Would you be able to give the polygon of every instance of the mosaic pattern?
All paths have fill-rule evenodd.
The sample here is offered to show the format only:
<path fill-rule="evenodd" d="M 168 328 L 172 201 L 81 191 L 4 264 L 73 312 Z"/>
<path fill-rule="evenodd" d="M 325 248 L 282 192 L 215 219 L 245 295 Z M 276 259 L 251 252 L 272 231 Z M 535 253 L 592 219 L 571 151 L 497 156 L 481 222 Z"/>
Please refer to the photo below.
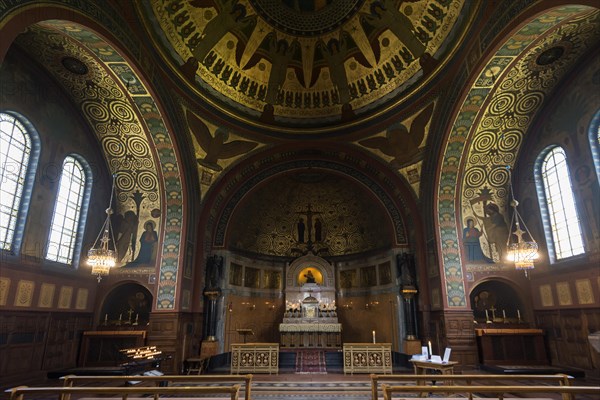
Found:
<path fill-rule="evenodd" d="M 159 208 L 163 213 L 168 226 L 162 227 L 165 234 L 163 245 L 160 269 L 160 277 L 157 300 L 157 309 L 175 309 L 175 291 L 179 259 L 183 213 L 182 188 L 177 157 L 173 148 L 173 142 L 154 101 L 146 92 L 138 76 L 132 76 L 132 72 L 117 51 L 103 41 L 96 42 L 97 36 L 85 28 L 70 23 L 64 26 L 75 27 L 74 37 L 87 45 L 86 49 L 90 49 L 104 63 L 116 63 L 112 73 L 117 74 L 125 89 L 128 89 L 130 95 L 146 95 L 146 100 L 136 100 L 137 104 L 143 104 L 144 108 L 136 110 L 142 117 L 152 135 L 153 145 L 157 150 L 163 175 L 162 179 L 158 178 L 153 182 L 158 182 L 156 189 L 166 190 L 166 207 Z M 145 65 L 146 60 L 141 59 L 139 47 L 135 42 L 135 36 L 125 30 L 125 24 L 113 15 L 103 2 L 67 1 L 33 1 L 3 2 L 0 6 L 0 20 L 15 15 L 29 3 L 39 6 L 46 4 L 69 8 L 92 18 L 102 24 L 106 29 L 117 37 L 121 45 L 128 50 L 130 56 L 137 60 L 139 65 Z M 114 111 L 118 113 L 126 112 L 126 104 L 115 103 Z M 131 143 L 135 151 L 141 150 L 141 142 Z M 58 21 L 44 23 L 54 27 L 64 25 Z M 111 91 L 110 94 L 122 99 L 122 92 Z M 151 82 L 156 87 L 161 87 L 160 82 Z M 142 180 L 146 183 L 151 181 L 145 176 Z M 69 28 L 65 28 L 67 35 L 71 33 Z M 69 72 L 63 65 L 64 71 Z M 160 196 L 155 200 L 160 201 Z"/>
<path fill-rule="evenodd" d="M 327 173 L 297 172 L 292 175 L 275 179 L 268 184 L 253 189 L 251 198 L 239 205 L 236 209 L 229 228 L 230 236 L 229 243 L 236 248 L 260 254 L 269 254 L 281 256 L 297 256 L 303 253 L 309 238 L 321 256 L 353 254 L 391 246 L 392 228 L 384 209 L 373 205 L 373 199 L 363 189 L 352 182 Z M 298 238 L 301 219 L 302 239 Z M 307 215 L 310 204 L 310 221 Z"/>
<path fill-rule="evenodd" d="M 452 47 L 451 43 L 467 22 L 460 14 L 464 7 L 464 0 L 436 0 L 400 5 L 394 0 L 381 0 L 376 2 L 334 1 L 320 9 L 301 13 L 290 10 L 281 2 L 261 1 L 215 1 L 214 5 L 171 1 L 142 2 L 140 11 L 159 40 L 189 79 L 194 71 L 197 95 L 204 96 L 209 93 L 221 102 L 252 118 L 262 114 L 266 105 L 273 107 L 275 119 L 280 122 L 313 125 L 339 121 L 344 106 L 358 114 L 372 111 L 374 104 L 381 105 L 415 88 L 444 58 Z M 325 16 L 336 7 L 347 9 L 340 21 Z M 282 12 L 293 13 L 295 17 L 284 17 Z"/>
<path fill-rule="evenodd" d="M 512 166 L 524 135 L 530 123 L 529 114 L 534 114 L 556 82 L 593 41 L 593 32 L 598 29 L 597 22 L 598 11 L 586 7 L 566 6 L 551 10 L 531 21 L 505 43 L 483 69 L 480 76 L 467 95 L 448 138 L 444 155 L 438 194 L 438 222 L 445 277 L 446 296 L 449 307 L 466 307 L 466 302 L 458 231 L 461 221 L 455 217 L 457 213 L 455 202 L 457 186 L 462 188 L 459 208 L 463 216 L 473 215 L 471 204 L 476 205 L 479 199 L 493 200 L 501 211 L 506 203 L 507 165 Z M 563 54 L 559 60 L 548 65 L 540 62 L 540 55 L 549 49 L 557 46 L 563 47 Z M 464 181 L 458 182 L 461 164 L 465 158 Z M 535 39 L 546 37 L 532 45 Z"/>
<path fill-rule="evenodd" d="M 215 247 L 221 247 L 225 245 L 225 238 L 232 215 L 238 204 L 250 190 L 260 183 L 280 173 L 308 168 L 323 169 L 341 173 L 352 177 L 373 193 L 377 197 L 389 214 L 394 230 L 393 234 L 396 241 L 395 245 L 408 245 L 403 212 L 397 203 L 399 196 L 392 199 L 381 183 L 376 182 L 364 173 L 368 171 L 358 169 L 361 168 L 371 168 L 360 161 L 355 168 L 332 161 L 316 160 L 300 160 L 286 163 L 282 163 L 269 167 L 267 163 L 260 165 L 260 170 L 256 170 L 257 165 L 250 165 L 245 173 L 236 177 L 240 181 L 243 177 L 243 182 L 237 182 L 241 185 L 236 187 L 236 191 L 227 201 L 224 205 L 216 227 L 213 243 Z M 208 231 L 215 222 L 215 216 L 211 215 L 206 226 Z M 349 157 L 345 161 L 349 163 L 356 161 Z M 216 199 L 215 204 L 219 204 L 223 199 Z M 338 156 L 331 154 L 331 159 Z M 250 173 L 256 174 L 248 178 Z M 235 183 L 231 181 L 230 188 Z M 280 160 L 278 159 L 269 161 L 271 162 Z M 393 187 L 393 183 L 388 184 Z M 289 152 L 288 156 L 293 155 Z"/>

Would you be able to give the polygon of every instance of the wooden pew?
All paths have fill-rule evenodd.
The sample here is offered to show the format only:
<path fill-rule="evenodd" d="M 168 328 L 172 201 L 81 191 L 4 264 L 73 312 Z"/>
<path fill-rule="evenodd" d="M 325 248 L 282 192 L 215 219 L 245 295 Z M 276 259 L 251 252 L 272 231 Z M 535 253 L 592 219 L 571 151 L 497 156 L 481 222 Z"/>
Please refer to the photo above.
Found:
<path fill-rule="evenodd" d="M 151 386 L 145 387 L 37 387 L 28 387 L 22 386 L 13 388 L 6 391 L 9 395 L 9 400 L 24 400 L 26 396 L 30 395 L 39 398 L 40 395 L 56 395 L 58 399 L 69 400 L 71 395 L 77 395 L 77 399 L 83 400 L 83 398 L 90 400 L 106 400 L 106 395 L 118 395 L 124 400 L 128 399 L 130 395 L 152 395 L 156 396 L 165 395 L 170 396 L 177 395 L 179 400 L 220 400 L 225 399 L 234 400 L 238 400 L 239 396 L 240 384 L 235 384 L 231 386 L 221 387 L 155 387 Z M 225 395 L 224 397 L 214 397 L 215 393 Z M 101 395 L 95 397 L 92 395 Z"/>
<path fill-rule="evenodd" d="M 439 382 L 449 382 L 452 386 L 455 381 L 463 381 L 470 386 L 473 382 L 494 380 L 503 381 L 508 381 L 523 380 L 550 383 L 556 383 L 560 386 L 570 386 L 570 382 L 573 378 L 567 374 L 544 375 L 486 375 L 482 374 L 460 375 L 416 375 L 412 374 L 394 375 L 384 375 L 370 374 L 371 381 L 372 397 L 373 400 L 378 400 L 378 384 L 383 381 L 388 382 L 416 382 L 417 386 L 425 385 L 425 381 L 429 380 Z M 571 395 L 565 393 L 562 400 L 571 400 Z M 469 400 L 472 400 L 472 393 L 469 393 Z"/>
<path fill-rule="evenodd" d="M 102 384 L 107 383 L 111 384 L 119 382 L 121 383 L 134 382 L 146 383 L 148 382 L 153 383 L 157 386 L 162 386 L 167 385 L 167 387 L 172 383 L 178 383 L 183 382 L 192 384 L 211 383 L 237 383 L 242 382 L 245 393 L 245 400 L 251 400 L 251 388 L 253 375 L 249 374 L 245 375 L 173 375 L 151 376 L 84 376 L 68 375 L 60 378 L 64 380 L 63 387 L 72 387 L 82 383 L 87 383 Z"/>
<path fill-rule="evenodd" d="M 383 400 L 391 400 L 394 393 L 403 395 L 415 393 L 443 393 L 458 394 L 489 393 L 498 394 L 498 400 L 504 400 L 504 394 L 508 393 L 518 395 L 528 393 L 559 393 L 563 395 L 567 394 L 573 396 L 579 394 L 588 394 L 600 397 L 600 387 L 586 386 L 508 386 L 413 386 L 391 386 L 386 384 L 382 384 Z"/>

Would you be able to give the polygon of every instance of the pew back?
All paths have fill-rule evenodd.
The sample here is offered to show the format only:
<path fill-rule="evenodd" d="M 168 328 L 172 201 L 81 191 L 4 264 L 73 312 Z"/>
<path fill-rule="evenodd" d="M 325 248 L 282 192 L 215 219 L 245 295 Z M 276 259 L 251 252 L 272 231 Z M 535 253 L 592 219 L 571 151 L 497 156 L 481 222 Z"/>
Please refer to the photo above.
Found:
<path fill-rule="evenodd" d="M 567 374 L 544 375 L 483 375 L 479 374 L 453 375 L 416 375 L 412 374 L 390 375 L 384 375 L 370 374 L 371 381 L 372 399 L 377 400 L 378 396 L 378 386 L 380 382 L 416 382 L 417 385 L 424 385 L 426 381 L 444 382 L 448 384 L 452 384 L 456 381 L 464 382 L 466 385 L 470 385 L 474 382 L 489 381 L 512 381 L 524 380 L 531 382 L 555 383 L 561 386 L 570 386 L 570 382 L 573 378 Z M 563 400 L 570 400 L 570 395 L 564 393 Z M 472 400 L 472 394 L 469 392 L 469 399 Z"/>
<path fill-rule="evenodd" d="M 171 383 L 188 383 L 192 384 L 221 383 L 232 383 L 241 382 L 245 391 L 245 400 L 251 400 L 251 390 L 253 375 L 248 373 L 247 375 L 175 375 L 149 376 L 86 376 L 68 375 L 63 377 L 64 382 L 63 387 L 72 387 L 78 384 L 89 383 L 108 384 L 134 382 L 153 383 L 157 386 L 170 386 Z"/>
<path fill-rule="evenodd" d="M 392 400 L 393 394 L 431 393 L 435 394 L 439 393 L 458 394 L 489 393 L 497 394 L 499 400 L 504 400 L 504 394 L 513 394 L 518 395 L 534 393 L 559 393 L 562 395 L 567 394 L 573 396 L 579 394 L 587 394 L 595 396 L 600 396 L 600 387 L 596 387 L 588 386 L 584 387 L 580 386 L 512 386 L 508 385 L 504 386 L 391 386 L 386 384 L 382 384 L 383 400 Z"/>
<path fill-rule="evenodd" d="M 156 396 L 165 395 L 169 397 L 177 396 L 179 400 L 191 399 L 198 400 L 238 400 L 240 387 L 238 383 L 231 386 L 211 387 L 200 387 L 196 386 L 192 387 L 155 387 L 151 386 L 143 387 L 35 387 L 26 387 L 22 386 L 13 388 L 6 391 L 9 395 L 9 400 L 24 400 L 28 396 L 33 396 L 37 398 L 41 395 L 56 395 L 58 399 L 67 400 L 73 395 L 76 395 L 78 399 L 84 400 L 82 396 L 88 396 L 99 395 L 94 398 L 99 399 L 109 395 L 119 395 L 123 400 L 127 400 L 132 395 L 152 395 Z M 215 397 L 215 394 L 226 395 L 222 397 Z M 91 397 L 85 397 L 87 400 Z"/>

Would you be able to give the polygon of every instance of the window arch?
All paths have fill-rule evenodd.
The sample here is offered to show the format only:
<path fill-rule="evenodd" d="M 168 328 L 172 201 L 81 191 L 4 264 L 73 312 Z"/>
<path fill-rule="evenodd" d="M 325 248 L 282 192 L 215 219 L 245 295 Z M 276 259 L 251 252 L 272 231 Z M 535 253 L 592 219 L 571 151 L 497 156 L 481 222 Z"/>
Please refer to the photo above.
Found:
<path fill-rule="evenodd" d="M 598 110 L 594 116 L 591 122 L 590 127 L 588 132 L 589 136 L 588 135 L 589 140 L 593 163 L 595 168 L 597 180 L 600 184 L 600 110 Z"/>
<path fill-rule="evenodd" d="M 39 156 L 40 144 L 39 138 L 33 126 L 23 117 L 18 117 L 5 112 L 0 112 L 0 180 L 2 184 L 0 190 L 0 249 L 12 252 L 18 252 L 21 244 L 28 209 Z"/>
<path fill-rule="evenodd" d="M 86 161 L 80 158 L 73 155 L 66 157 L 63 163 L 59 184 L 46 251 L 46 259 L 66 264 L 77 264 L 79 260 L 79 251 L 81 243 L 89 199 L 89 195 L 91 184 L 91 176 Z"/>
<path fill-rule="evenodd" d="M 581 254 L 585 252 L 579 216 L 576 208 L 570 175 L 568 167 L 566 154 L 563 148 L 555 145 L 542 155 L 537 182 L 538 191 L 550 257 L 553 262 Z"/>

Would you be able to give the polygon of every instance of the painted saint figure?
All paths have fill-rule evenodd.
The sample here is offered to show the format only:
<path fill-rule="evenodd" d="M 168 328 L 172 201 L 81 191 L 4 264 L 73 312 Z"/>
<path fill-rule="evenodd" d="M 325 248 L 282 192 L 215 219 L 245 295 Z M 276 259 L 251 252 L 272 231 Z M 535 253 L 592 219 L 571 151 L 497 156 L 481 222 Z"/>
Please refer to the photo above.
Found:
<path fill-rule="evenodd" d="M 468 261 L 485 261 L 491 263 L 494 261 L 487 256 L 486 257 L 481 248 L 480 239 L 479 239 L 482 233 L 479 229 L 475 227 L 475 222 L 473 218 L 469 218 L 466 220 L 467 226 L 463 230 L 463 244 L 466 255 Z"/>
<path fill-rule="evenodd" d="M 306 283 L 316 283 L 316 280 L 310 268 L 304 276 L 306 279 Z"/>
<path fill-rule="evenodd" d="M 140 243 L 140 249 L 138 254 L 135 260 L 127 265 L 128 267 L 132 264 L 152 265 L 156 259 L 156 244 L 158 241 L 158 236 L 155 230 L 155 223 L 149 219 L 144 225 L 144 231 L 140 237 L 139 241 Z"/>

